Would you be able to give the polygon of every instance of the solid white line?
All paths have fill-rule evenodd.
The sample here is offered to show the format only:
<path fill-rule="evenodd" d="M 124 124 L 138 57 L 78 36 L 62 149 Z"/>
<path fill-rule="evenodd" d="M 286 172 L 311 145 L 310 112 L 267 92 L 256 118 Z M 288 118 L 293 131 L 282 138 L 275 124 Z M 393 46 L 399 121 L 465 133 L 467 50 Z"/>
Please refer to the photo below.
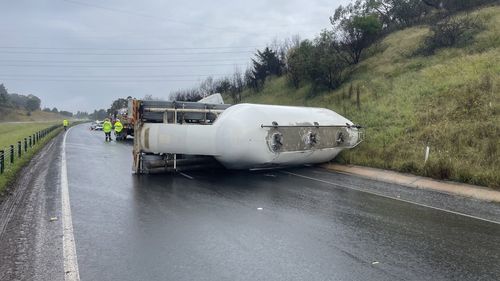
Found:
<path fill-rule="evenodd" d="M 500 225 L 500 222 L 487 219 L 467 214 L 454 211 L 441 208 L 428 205 L 407 200 L 395 197 L 393 197 L 378 193 L 357 188 L 350 186 L 319 179 L 286 171 L 281 171 L 282 173 L 291 175 L 315 181 L 320 182 L 331 185 L 367 193 L 373 195 L 395 200 L 411 204 L 444 212 L 466 217 L 483 221 Z"/>
<path fill-rule="evenodd" d="M 63 241 L 64 274 L 65 281 L 78 281 L 80 280 L 78 264 L 76 252 L 76 248 L 73 230 L 68 184 L 66 160 L 66 138 L 72 127 L 70 127 L 64 136 L 62 144 L 61 161 L 61 188 L 62 210 Z"/>

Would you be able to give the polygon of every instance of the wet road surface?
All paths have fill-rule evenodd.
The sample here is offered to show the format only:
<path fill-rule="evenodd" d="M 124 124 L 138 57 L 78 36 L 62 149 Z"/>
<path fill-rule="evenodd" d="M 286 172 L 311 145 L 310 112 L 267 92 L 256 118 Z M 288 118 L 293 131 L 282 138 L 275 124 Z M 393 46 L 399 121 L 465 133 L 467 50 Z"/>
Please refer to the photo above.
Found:
<path fill-rule="evenodd" d="M 486 220 L 499 220 L 500 206 L 444 194 L 406 188 L 339 174 L 312 167 L 262 171 L 216 171 L 188 173 L 192 179 L 179 175 L 159 175 L 137 176 L 131 173 L 131 141 L 104 143 L 104 133 L 88 131 L 88 126 L 81 125 L 71 129 L 67 137 L 66 155 L 73 226 L 81 280 L 500 280 L 500 224 Z M 423 206 L 419 204 L 482 216 L 484 220 Z M 53 250 L 54 255 L 60 255 L 61 250 Z M 418 204 L 409 203 L 398 199 L 410 200 Z"/>
<path fill-rule="evenodd" d="M 67 148 L 69 187 L 81 280 L 409 280 L 494 279 L 500 277 L 500 267 L 494 266 L 500 262 L 500 225 L 435 210 L 354 190 L 334 188 L 330 185 L 285 173 L 307 174 L 313 167 L 281 171 L 188 173 L 194 180 L 182 176 L 162 175 L 136 176 L 131 174 L 131 143 L 103 143 L 103 133 L 88 131 L 79 126 L 69 134 Z"/>

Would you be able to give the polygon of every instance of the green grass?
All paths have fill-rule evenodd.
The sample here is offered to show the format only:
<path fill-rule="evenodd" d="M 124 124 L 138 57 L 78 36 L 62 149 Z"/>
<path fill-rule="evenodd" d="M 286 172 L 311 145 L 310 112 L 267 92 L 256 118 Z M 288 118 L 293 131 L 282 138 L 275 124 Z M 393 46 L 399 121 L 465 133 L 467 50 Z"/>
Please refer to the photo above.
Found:
<path fill-rule="evenodd" d="M 28 137 L 34 133 L 41 130 L 49 127 L 56 124 L 59 124 L 59 122 L 39 122 L 35 123 L 0 123 L 0 149 L 4 149 L 12 144 L 16 145 L 18 141 L 22 141 L 26 137 Z"/>
<path fill-rule="evenodd" d="M 59 114 L 50 112 L 46 112 L 39 110 L 32 112 L 29 116 L 27 110 L 7 108 L 0 107 L 0 122 L 11 121 L 33 122 L 34 121 L 57 121 L 57 120 L 61 121 L 67 118 Z"/>
<path fill-rule="evenodd" d="M 19 123 L 15 124 L 9 123 L 0 123 L 0 148 L 5 149 L 7 154 L 7 148 L 12 144 L 17 144 L 17 141 L 21 140 L 38 131 L 59 123 L 48 122 L 46 123 Z M 14 164 L 8 164 L 9 160 L 8 153 L 5 160 L 6 165 L 4 173 L 0 175 L 0 197 L 4 194 L 6 187 L 15 179 L 17 174 L 23 166 L 27 164 L 32 157 L 36 153 L 51 139 L 61 131 L 60 128 L 53 131 L 25 153 L 24 150 L 21 158 L 17 158 L 17 145 L 16 148 L 16 155 Z"/>
<path fill-rule="evenodd" d="M 415 53 L 430 30 L 425 26 L 413 27 L 390 34 L 377 45 L 368 50 L 366 57 L 354 70 L 349 80 L 336 90 L 328 92 L 312 92 L 309 84 L 297 89 L 290 87 L 285 77 L 270 79 L 260 93 L 243 92 L 243 102 L 316 106 L 329 108 L 366 127 L 366 141 L 357 148 L 341 154 L 337 161 L 414 173 L 426 176 L 500 188 L 500 6 L 493 6 L 474 12 L 483 21 L 485 29 L 477 34 L 473 43 L 463 48 L 450 48 L 437 51 L 434 56 L 416 56 Z M 349 99 L 348 94 L 351 83 L 355 89 L 359 85 L 361 94 L 361 109 L 356 108 L 355 94 Z M 425 146 L 430 146 L 430 157 L 428 162 L 424 163 Z"/>

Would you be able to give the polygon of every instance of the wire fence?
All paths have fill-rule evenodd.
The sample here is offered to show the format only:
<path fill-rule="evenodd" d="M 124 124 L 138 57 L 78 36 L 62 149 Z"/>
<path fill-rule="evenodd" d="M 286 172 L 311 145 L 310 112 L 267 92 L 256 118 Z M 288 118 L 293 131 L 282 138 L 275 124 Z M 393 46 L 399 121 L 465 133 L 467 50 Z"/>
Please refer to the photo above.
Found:
<path fill-rule="evenodd" d="M 57 128 L 61 127 L 61 125 L 54 125 L 47 128 L 36 132 L 28 136 L 21 140 L 17 141 L 17 143 L 11 145 L 5 148 L 0 148 L 0 175 L 4 173 L 9 167 L 13 165 L 18 161 L 33 148 L 44 138 Z"/>

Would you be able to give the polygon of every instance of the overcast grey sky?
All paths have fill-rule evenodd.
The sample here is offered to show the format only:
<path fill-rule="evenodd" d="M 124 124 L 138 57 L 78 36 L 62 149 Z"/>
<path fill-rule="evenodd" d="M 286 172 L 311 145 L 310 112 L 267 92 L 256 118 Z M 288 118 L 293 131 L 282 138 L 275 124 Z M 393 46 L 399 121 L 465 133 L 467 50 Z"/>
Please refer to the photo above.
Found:
<path fill-rule="evenodd" d="M 298 34 L 302 38 L 312 38 L 324 28 L 329 28 L 329 17 L 340 4 L 346 4 L 349 0 L 280 0 L 266 1 L 218 0 L 214 1 L 192 0 L 178 1 L 152 0 L 23 0 L 5 1 L 1 5 L 0 22 L 0 83 L 4 83 L 10 92 L 38 95 L 42 100 L 42 105 L 76 112 L 77 110 L 92 111 L 97 108 L 107 108 L 115 98 L 130 96 L 141 98 L 148 94 L 166 99 L 171 91 L 194 86 L 208 76 L 218 77 L 232 73 L 236 65 L 244 70 L 256 49 L 264 47 L 276 38 L 283 39 Z"/>

